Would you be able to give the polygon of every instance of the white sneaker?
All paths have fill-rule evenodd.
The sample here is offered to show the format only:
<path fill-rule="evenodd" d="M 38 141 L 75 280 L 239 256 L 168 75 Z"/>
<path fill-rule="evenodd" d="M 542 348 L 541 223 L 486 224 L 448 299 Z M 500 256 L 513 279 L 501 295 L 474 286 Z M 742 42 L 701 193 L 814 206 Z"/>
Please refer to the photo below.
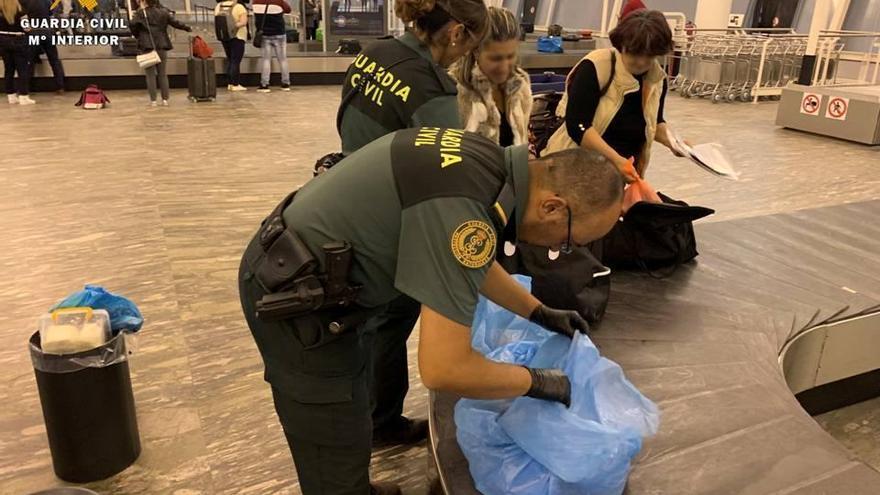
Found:
<path fill-rule="evenodd" d="M 36 104 L 36 101 L 32 100 L 29 96 L 30 95 L 20 95 L 18 98 L 18 104 L 23 105 L 31 105 Z"/>
<path fill-rule="evenodd" d="M 230 91 L 234 90 L 233 89 L 233 85 L 229 84 L 227 86 L 227 90 Z"/>
<path fill-rule="evenodd" d="M 229 90 L 232 91 L 247 91 L 247 88 L 241 85 L 233 85 L 235 86 L 231 86 Z"/>
<path fill-rule="evenodd" d="M 19 99 L 17 94 L 9 94 L 7 95 L 8 103 L 11 104 L 17 104 L 19 103 Z"/>
<path fill-rule="evenodd" d="M 155 101 L 151 101 L 150 104 L 151 107 L 155 107 L 157 106 L 157 102 Z"/>
<path fill-rule="evenodd" d="M 168 100 L 163 99 L 162 102 L 162 106 L 167 106 L 165 107 L 169 106 L 169 104 Z"/>

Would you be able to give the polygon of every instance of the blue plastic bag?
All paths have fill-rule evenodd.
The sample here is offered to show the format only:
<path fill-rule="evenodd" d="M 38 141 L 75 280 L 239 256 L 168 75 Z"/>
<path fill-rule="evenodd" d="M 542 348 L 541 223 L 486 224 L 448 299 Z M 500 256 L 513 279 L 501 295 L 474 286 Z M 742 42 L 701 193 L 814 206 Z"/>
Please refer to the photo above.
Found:
<path fill-rule="evenodd" d="M 537 51 L 544 53 L 563 53 L 563 41 L 561 37 L 555 36 L 542 36 L 537 39 Z"/>
<path fill-rule="evenodd" d="M 659 422 L 658 408 L 626 380 L 618 365 L 601 356 L 588 337 L 579 334 L 572 340 L 553 334 L 482 299 L 478 305 L 473 332 L 473 346 L 492 360 L 540 368 L 549 367 L 562 368 L 572 381 L 572 407 L 567 408 L 558 403 L 523 397 L 512 400 L 483 401 L 462 399 L 455 408 L 458 441 L 469 462 L 470 470 L 478 490 L 487 495 L 503 494 L 524 495 L 620 495 L 624 489 L 631 461 L 640 450 L 642 437 L 656 434 Z"/>
<path fill-rule="evenodd" d="M 109 292 L 102 287 L 94 285 L 86 285 L 83 290 L 73 293 L 50 309 L 50 312 L 60 308 L 79 307 L 88 307 L 105 310 L 109 313 L 111 330 L 114 336 L 121 331 L 136 332 L 142 327 L 144 320 L 137 306 L 127 298 Z"/>

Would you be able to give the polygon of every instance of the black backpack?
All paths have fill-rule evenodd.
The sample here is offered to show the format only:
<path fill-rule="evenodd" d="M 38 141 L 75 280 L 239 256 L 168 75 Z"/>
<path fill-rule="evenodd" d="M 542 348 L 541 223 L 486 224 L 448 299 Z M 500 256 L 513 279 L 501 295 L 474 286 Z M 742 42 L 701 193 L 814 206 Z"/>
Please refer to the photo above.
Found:
<path fill-rule="evenodd" d="M 535 94 L 529 121 L 530 140 L 530 151 L 536 156 L 540 156 L 542 151 L 546 148 L 548 141 L 563 123 L 565 119 L 557 115 L 556 111 L 562 98 L 562 93 L 558 92 Z M 600 98 L 606 94 L 614 78 L 616 69 L 616 54 L 612 50 L 610 77 L 600 91 Z"/>
<path fill-rule="evenodd" d="M 235 3 L 228 5 L 224 5 L 220 7 L 219 14 L 215 16 L 214 20 L 215 28 L 215 35 L 218 41 L 228 41 L 235 37 L 235 34 L 237 30 L 235 18 L 232 13 Z"/>

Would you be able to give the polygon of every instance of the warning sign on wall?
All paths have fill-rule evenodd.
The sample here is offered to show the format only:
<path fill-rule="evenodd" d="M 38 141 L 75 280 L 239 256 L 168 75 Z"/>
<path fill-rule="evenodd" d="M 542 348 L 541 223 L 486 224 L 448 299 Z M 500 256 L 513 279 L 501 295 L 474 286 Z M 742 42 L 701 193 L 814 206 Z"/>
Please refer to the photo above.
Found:
<path fill-rule="evenodd" d="M 818 116 L 821 104 L 822 96 L 814 93 L 808 93 L 804 92 L 802 98 L 800 112 L 803 114 Z"/>
<path fill-rule="evenodd" d="M 839 120 L 846 120 L 849 104 L 849 98 L 839 97 L 831 97 L 829 101 L 825 116 L 830 119 Z"/>

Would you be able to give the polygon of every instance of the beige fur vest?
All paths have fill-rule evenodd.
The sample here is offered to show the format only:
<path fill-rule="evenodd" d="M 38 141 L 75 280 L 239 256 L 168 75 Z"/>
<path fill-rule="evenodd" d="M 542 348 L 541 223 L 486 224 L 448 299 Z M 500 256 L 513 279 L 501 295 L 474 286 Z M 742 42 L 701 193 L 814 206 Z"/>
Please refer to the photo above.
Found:
<path fill-rule="evenodd" d="M 465 130 L 478 133 L 498 143 L 500 136 L 501 114 L 492 95 L 492 83 L 483 73 L 475 63 L 472 73 L 472 80 L 475 90 L 468 87 L 458 81 L 458 103 L 463 125 Z M 506 94 L 505 100 L 507 107 L 504 112 L 512 129 L 515 145 L 528 144 L 528 126 L 532 103 L 532 97 L 529 76 L 525 71 L 517 67 L 505 86 Z"/>

